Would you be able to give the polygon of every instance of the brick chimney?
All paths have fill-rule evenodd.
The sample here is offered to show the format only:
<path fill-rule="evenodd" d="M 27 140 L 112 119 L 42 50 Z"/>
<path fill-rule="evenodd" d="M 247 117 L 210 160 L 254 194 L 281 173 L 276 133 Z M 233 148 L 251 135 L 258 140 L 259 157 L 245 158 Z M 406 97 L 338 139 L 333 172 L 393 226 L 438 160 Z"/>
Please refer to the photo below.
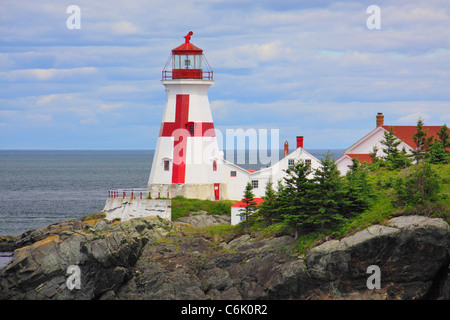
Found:
<path fill-rule="evenodd" d="M 285 141 L 284 146 L 284 157 L 286 157 L 289 153 L 289 148 L 288 141 Z"/>
<path fill-rule="evenodd" d="M 384 115 L 382 113 L 378 113 L 376 117 L 376 126 L 379 127 L 384 125 Z"/>
<path fill-rule="evenodd" d="M 303 148 L 303 143 L 304 137 L 302 136 L 298 136 L 296 137 L 297 143 L 297 148 Z"/>

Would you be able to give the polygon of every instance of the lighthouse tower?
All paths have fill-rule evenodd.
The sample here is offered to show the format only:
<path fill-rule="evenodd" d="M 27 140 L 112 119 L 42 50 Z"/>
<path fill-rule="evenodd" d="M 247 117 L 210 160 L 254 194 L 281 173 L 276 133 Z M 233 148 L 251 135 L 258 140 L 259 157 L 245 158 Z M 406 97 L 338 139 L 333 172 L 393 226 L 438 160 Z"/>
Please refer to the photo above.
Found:
<path fill-rule="evenodd" d="M 213 72 L 209 66 L 203 54 L 203 50 L 190 43 L 190 39 L 193 34 L 191 30 L 185 37 L 185 43 L 173 49 L 168 61 L 162 72 L 162 83 L 165 87 L 166 95 L 166 103 L 147 188 L 149 193 L 172 197 L 179 195 L 190 198 L 209 199 L 221 199 L 221 180 L 218 168 L 222 161 L 223 155 L 219 150 L 213 123 L 208 96 L 208 89 L 213 83 Z"/>

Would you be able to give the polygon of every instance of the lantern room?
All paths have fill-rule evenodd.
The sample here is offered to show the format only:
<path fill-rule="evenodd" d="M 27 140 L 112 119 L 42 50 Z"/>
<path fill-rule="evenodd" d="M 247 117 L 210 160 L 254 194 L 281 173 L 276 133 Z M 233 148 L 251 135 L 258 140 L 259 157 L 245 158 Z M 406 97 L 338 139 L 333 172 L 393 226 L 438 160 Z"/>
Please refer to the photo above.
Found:
<path fill-rule="evenodd" d="M 190 39 L 194 32 L 190 31 L 185 37 L 185 43 L 172 50 L 172 53 L 167 62 L 163 70 L 162 75 L 162 80 L 179 79 L 196 79 L 213 80 L 213 73 L 203 53 L 203 50 L 190 43 Z"/>

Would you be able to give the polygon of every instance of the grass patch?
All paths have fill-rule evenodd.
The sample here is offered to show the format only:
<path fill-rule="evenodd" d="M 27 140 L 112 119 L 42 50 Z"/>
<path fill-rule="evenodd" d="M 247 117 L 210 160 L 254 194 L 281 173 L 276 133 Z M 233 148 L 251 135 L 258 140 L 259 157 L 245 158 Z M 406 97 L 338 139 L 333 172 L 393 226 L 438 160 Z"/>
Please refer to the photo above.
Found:
<path fill-rule="evenodd" d="M 237 201 L 229 200 L 221 200 L 217 201 L 209 200 L 189 199 L 179 196 L 171 199 L 172 213 L 172 221 L 175 221 L 181 217 L 187 216 L 193 212 L 201 211 L 205 211 L 209 214 L 226 215 L 231 215 L 231 205 Z"/>
<path fill-rule="evenodd" d="M 103 211 L 98 211 L 100 212 L 93 213 L 81 218 L 82 221 L 96 220 L 100 219 L 104 219 L 106 217 L 106 213 Z"/>
<path fill-rule="evenodd" d="M 212 225 L 214 226 L 198 227 L 185 227 L 182 229 L 182 233 L 186 235 L 200 235 L 198 234 L 209 236 L 213 236 L 218 235 L 216 236 L 226 237 L 231 234 L 233 234 L 238 232 L 238 228 L 235 227 L 237 226 L 229 225 Z"/>

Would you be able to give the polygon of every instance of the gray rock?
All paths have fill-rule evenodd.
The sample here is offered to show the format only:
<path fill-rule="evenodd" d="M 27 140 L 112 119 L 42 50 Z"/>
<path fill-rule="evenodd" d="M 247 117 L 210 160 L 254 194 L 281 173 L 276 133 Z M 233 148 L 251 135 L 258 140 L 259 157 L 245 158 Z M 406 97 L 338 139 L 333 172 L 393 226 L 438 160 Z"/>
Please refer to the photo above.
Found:
<path fill-rule="evenodd" d="M 330 285 L 333 284 L 334 296 L 341 298 L 354 295 L 356 291 L 377 294 L 366 287 L 367 269 L 370 265 L 378 265 L 381 270 L 381 281 L 385 286 L 387 299 L 424 299 L 431 294 L 432 285 L 442 268 L 447 268 L 450 260 L 448 251 L 450 247 L 449 229 L 448 224 L 441 219 L 413 216 L 406 216 L 392 219 L 388 222 L 388 226 L 372 226 L 340 241 L 332 240 L 310 250 L 305 259 L 311 277 L 322 282 L 322 287 L 330 290 Z"/>
<path fill-rule="evenodd" d="M 215 225 L 228 224 L 228 226 L 231 222 L 231 217 L 226 215 L 209 215 L 205 211 L 197 213 L 192 213 L 188 216 L 179 218 L 177 221 L 180 222 L 187 223 L 193 226 L 194 227 L 203 227 Z"/>
<path fill-rule="evenodd" d="M 375 225 L 340 240 L 330 240 L 310 250 L 302 260 L 291 253 L 296 242 L 291 236 L 273 237 L 255 237 L 244 235 L 234 238 L 203 235 L 199 232 L 193 235 L 177 231 L 173 222 L 155 217 L 139 218 L 117 223 L 99 220 L 89 222 L 71 221 L 24 233 L 14 245 L 22 245 L 14 253 L 12 261 L 0 271 L 0 299 L 247 299 L 449 299 L 449 279 L 448 275 L 450 239 L 449 226 L 444 220 L 425 217 L 411 216 L 391 219 L 386 225 Z M 81 270 L 81 289 L 68 290 L 66 282 L 67 277 L 66 270 L 69 265 L 78 265 Z M 381 289 L 367 289 L 367 268 L 371 265 L 378 265 L 381 271 Z M 211 216 L 200 215 L 205 222 Z M 12 245 L 12 240 L 7 239 L 8 245 Z"/>

